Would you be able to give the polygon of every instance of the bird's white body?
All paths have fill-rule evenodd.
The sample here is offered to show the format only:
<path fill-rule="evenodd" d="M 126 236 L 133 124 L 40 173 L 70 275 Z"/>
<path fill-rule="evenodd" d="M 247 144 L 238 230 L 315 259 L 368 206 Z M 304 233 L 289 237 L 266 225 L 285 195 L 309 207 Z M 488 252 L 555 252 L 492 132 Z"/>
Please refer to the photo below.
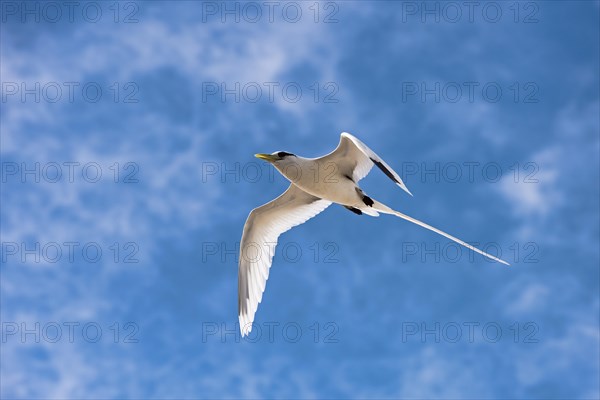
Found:
<path fill-rule="evenodd" d="M 332 152 L 320 158 L 305 158 L 284 152 L 278 152 L 271 154 L 260 154 L 256 156 L 270 162 L 292 183 L 282 195 L 270 202 L 251 211 L 244 227 L 240 249 L 238 280 L 238 301 L 240 328 L 243 336 L 251 331 L 255 313 L 262 298 L 272 261 L 275 245 L 280 234 L 300 224 L 317 215 L 333 203 L 340 204 L 355 213 L 376 216 L 380 213 L 391 214 L 431 230 L 474 251 L 501 263 L 507 263 L 470 245 L 463 241 L 423 222 L 394 210 L 366 195 L 358 186 L 358 182 L 368 174 L 374 165 L 382 171 L 403 190 L 412 195 L 398 174 L 375 153 L 357 138 L 347 133 L 342 133 L 338 147 Z"/>
<path fill-rule="evenodd" d="M 305 158 L 298 156 L 294 156 L 282 161 L 281 165 L 274 165 L 290 182 L 311 195 L 339 204 L 347 206 L 363 206 L 362 200 L 355 189 L 357 186 L 355 182 L 348 178 L 340 174 L 338 165 L 324 157 L 320 158 Z"/>

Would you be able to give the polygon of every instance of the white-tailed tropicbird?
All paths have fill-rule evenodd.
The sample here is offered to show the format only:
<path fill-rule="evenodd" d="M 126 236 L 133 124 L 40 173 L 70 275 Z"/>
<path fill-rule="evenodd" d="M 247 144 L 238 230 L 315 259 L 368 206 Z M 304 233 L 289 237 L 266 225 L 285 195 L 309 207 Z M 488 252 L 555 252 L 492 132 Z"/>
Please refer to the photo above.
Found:
<path fill-rule="evenodd" d="M 390 208 L 366 195 L 358 186 L 358 182 L 368 174 L 374 165 L 378 167 L 403 190 L 412 195 L 398 174 L 374 152 L 353 135 L 343 132 L 336 150 L 322 157 L 316 158 L 305 158 L 281 151 L 270 154 L 256 154 L 255 156 L 269 162 L 291 182 L 289 188 L 277 198 L 251 211 L 245 223 L 240 248 L 238 279 L 238 309 L 240 328 L 242 337 L 250 333 L 257 308 L 262 299 L 278 238 L 283 233 L 317 215 L 333 203 L 339 204 L 355 213 L 377 216 L 381 213 L 394 215 L 426 228 L 496 261 L 508 265 L 505 261 L 482 251 L 436 228 Z"/>

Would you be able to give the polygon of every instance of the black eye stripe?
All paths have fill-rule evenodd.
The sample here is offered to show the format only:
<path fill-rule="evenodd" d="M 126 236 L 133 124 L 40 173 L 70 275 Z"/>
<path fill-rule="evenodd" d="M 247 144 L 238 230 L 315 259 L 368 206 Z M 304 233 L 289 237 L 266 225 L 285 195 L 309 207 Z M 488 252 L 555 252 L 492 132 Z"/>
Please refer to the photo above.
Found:
<path fill-rule="evenodd" d="M 293 156 L 294 154 L 282 151 L 281 151 L 277 153 L 278 157 L 283 158 L 287 156 Z"/>

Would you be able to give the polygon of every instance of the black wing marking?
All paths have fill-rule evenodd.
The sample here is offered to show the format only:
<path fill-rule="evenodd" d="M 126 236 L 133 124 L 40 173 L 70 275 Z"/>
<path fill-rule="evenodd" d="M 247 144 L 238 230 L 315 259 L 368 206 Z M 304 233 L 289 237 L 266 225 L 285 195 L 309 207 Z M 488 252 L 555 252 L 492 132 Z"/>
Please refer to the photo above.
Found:
<path fill-rule="evenodd" d="M 386 176 L 387 176 L 391 179 L 396 183 L 400 184 L 400 183 L 386 166 L 381 163 L 381 162 L 370 157 L 370 159 L 380 170 L 384 172 Z"/>
<path fill-rule="evenodd" d="M 363 213 L 360 209 L 350 206 L 343 206 L 347 209 L 358 215 L 362 215 Z"/>

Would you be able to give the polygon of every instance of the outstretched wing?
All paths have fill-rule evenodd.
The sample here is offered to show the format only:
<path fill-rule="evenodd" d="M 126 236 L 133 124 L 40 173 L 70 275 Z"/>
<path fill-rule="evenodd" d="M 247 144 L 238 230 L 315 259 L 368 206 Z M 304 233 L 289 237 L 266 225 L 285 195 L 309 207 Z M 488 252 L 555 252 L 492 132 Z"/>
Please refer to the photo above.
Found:
<path fill-rule="evenodd" d="M 281 195 L 272 201 L 251 211 L 245 223 L 240 248 L 238 278 L 238 308 L 239 320 L 242 337 L 250 333 L 256 310 L 262 298 L 272 261 L 276 244 L 279 236 L 290 229 L 305 222 L 320 213 L 332 203 L 311 195 L 303 191 L 292 183 L 289 188 Z"/>
<path fill-rule="evenodd" d="M 354 182 L 357 182 L 366 176 L 371 170 L 374 164 L 401 188 L 411 195 L 412 195 L 398 174 L 382 159 L 373 151 L 361 141 L 349 133 L 343 132 L 340 139 L 338 146 L 333 152 L 324 157 L 325 161 L 330 160 L 336 163 L 339 168 L 341 173 L 351 175 Z"/>

